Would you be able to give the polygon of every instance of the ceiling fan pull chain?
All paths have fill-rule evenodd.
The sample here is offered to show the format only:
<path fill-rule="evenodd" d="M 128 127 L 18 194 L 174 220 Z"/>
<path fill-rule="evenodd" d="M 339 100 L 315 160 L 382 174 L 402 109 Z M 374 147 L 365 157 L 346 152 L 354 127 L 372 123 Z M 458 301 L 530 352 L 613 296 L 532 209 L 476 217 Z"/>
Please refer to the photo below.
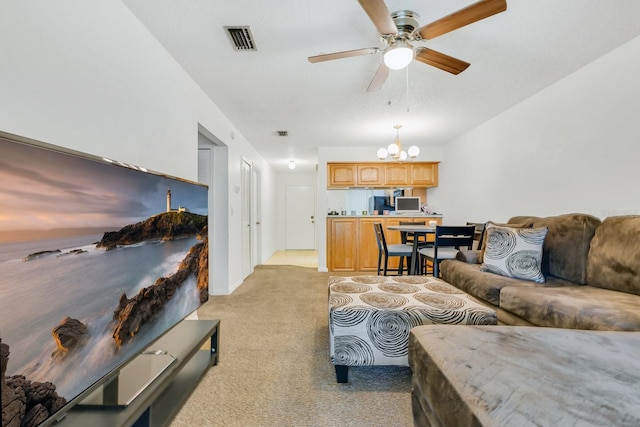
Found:
<path fill-rule="evenodd" d="M 388 103 L 386 103 L 390 106 L 392 104 L 391 99 L 391 81 L 393 73 L 389 73 L 389 78 L 387 79 L 388 95 Z"/>
<path fill-rule="evenodd" d="M 410 108 L 409 91 L 409 67 L 406 67 L 406 95 L 407 109 L 407 113 L 410 112 Z"/>

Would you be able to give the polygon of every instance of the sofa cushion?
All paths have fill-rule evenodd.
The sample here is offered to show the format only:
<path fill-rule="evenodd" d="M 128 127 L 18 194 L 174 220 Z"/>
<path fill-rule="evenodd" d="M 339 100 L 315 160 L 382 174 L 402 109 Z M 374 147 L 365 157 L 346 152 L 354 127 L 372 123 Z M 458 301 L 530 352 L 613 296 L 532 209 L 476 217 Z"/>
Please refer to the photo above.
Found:
<path fill-rule="evenodd" d="M 587 273 L 587 282 L 590 286 L 621 291 L 640 295 L 640 216 L 621 216 L 606 218 L 598 228 L 593 238 L 588 256 Z"/>
<path fill-rule="evenodd" d="M 482 272 L 479 264 L 469 264 L 462 261 L 454 260 L 446 260 L 441 263 L 440 270 L 442 279 L 469 294 L 495 306 L 499 306 L 501 289 L 507 286 L 520 287 L 528 287 L 541 286 L 534 282 Z M 550 277 L 547 281 L 547 285 L 552 286 L 567 286 L 572 283 L 556 278 Z"/>
<path fill-rule="evenodd" d="M 541 326 L 575 329 L 640 331 L 640 296 L 606 289 L 580 285 L 562 286 L 558 287 L 538 284 L 532 287 L 512 286 L 503 287 L 500 292 L 500 307 L 513 313 L 525 319 L 534 325 Z"/>
<path fill-rule="evenodd" d="M 587 284 L 587 258 L 591 241 L 597 228 L 602 221 L 591 215 L 574 213 L 542 218 L 520 216 L 511 218 L 508 222 L 520 222 L 532 220 L 534 228 L 547 227 L 549 231 L 545 239 L 543 249 L 542 272 L 546 276 L 550 275 L 579 284 Z"/>
<path fill-rule="evenodd" d="M 587 427 L 640 425 L 640 397 L 638 391 L 640 380 L 640 360 L 637 356 L 637 350 L 640 346 L 640 334 L 621 332 L 582 331 L 545 328 L 498 326 L 451 326 L 432 325 L 413 328 L 409 340 L 409 362 L 412 370 L 414 426 L 576 426 Z"/>
<path fill-rule="evenodd" d="M 542 253 L 543 242 L 548 231 L 547 227 L 535 228 L 520 228 L 500 227 L 492 224 L 487 224 L 487 243 L 480 271 L 488 272 L 504 276 L 534 281 L 540 283 L 544 282 L 545 278 L 541 271 Z"/>
<path fill-rule="evenodd" d="M 469 249 L 460 249 L 457 253 L 455 259 L 461 261 L 468 263 L 475 264 L 481 264 L 480 257 L 481 251 L 477 249 L 467 250 Z"/>
<path fill-rule="evenodd" d="M 479 248 L 480 252 L 480 263 L 482 263 L 487 244 L 487 236 L 488 228 L 491 228 L 492 226 L 496 226 L 516 228 L 531 228 L 533 225 L 533 218 L 529 218 L 519 222 L 507 223 L 499 223 L 492 221 L 486 222 L 483 230 L 483 234 L 481 239 L 482 243 L 481 247 Z"/>

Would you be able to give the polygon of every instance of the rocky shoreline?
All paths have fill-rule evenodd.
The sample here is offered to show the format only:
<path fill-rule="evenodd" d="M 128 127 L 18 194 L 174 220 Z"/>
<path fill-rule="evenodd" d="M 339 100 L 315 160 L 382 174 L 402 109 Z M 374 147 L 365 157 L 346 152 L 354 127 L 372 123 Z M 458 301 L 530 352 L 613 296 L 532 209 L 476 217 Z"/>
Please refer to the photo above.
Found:
<path fill-rule="evenodd" d="M 40 424 L 64 406 L 68 402 L 62 397 L 58 396 L 55 390 L 55 385 L 50 382 L 43 383 L 30 381 L 24 375 L 5 376 L 10 352 L 8 344 L 0 343 L 0 382 L 2 409 L 2 427 L 34 427 Z"/>
<path fill-rule="evenodd" d="M 111 250 L 119 246 L 129 245 L 151 240 L 171 240 L 180 237 L 198 235 L 207 227 L 207 217 L 200 215 L 187 212 L 165 212 L 151 217 L 135 224 L 128 225 L 117 231 L 104 233 L 103 237 L 96 247 Z"/>
<path fill-rule="evenodd" d="M 137 334 L 143 325 L 153 320 L 182 284 L 191 274 L 195 275 L 201 304 L 208 299 L 208 238 L 205 237 L 203 242 L 193 246 L 181 263 L 176 273 L 168 277 L 162 277 L 156 280 L 155 284 L 140 290 L 137 295 L 129 299 L 124 292 L 121 296 L 118 306 L 114 312 L 115 328 L 112 336 L 118 349 Z"/>
<path fill-rule="evenodd" d="M 126 294 L 122 294 L 114 313 L 113 337 L 116 350 L 134 337 L 145 324 L 151 322 L 173 296 L 179 287 L 193 274 L 195 276 L 201 304 L 208 300 L 208 238 L 207 217 L 186 212 L 166 212 L 152 217 L 136 224 L 129 225 L 116 232 L 106 232 L 100 242 L 96 243 L 96 247 L 111 250 L 121 246 L 138 243 L 149 240 L 169 240 L 195 235 L 201 242 L 191 248 L 174 274 L 157 279 L 154 284 L 143 289 L 132 298 L 127 298 Z M 60 409 L 67 403 L 66 399 L 57 394 L 55 385 L 50 382 L 32 382 L 22 375 L 5 376 L 9 355 L 9 345 L 0 342 L 0 356 L 1 366 L 0 377 L 3 427 L 36 427 Z M 60 360 L 75 349 L 84 345 L 87 339 L 88 327 L 76 319 L 66 317 L 52 331 L 53 338 L 56 343 L 56 349 L 51 356 L 54 360 Z M 31 261 L 42 257 L 55 255 L 59 256 L 67 254 L 58 249 L 33 253 L 24 257 L 22 261 Z M 69 252 L 68 254 L 78 254 L 86 252 L 78 249 Z"/>

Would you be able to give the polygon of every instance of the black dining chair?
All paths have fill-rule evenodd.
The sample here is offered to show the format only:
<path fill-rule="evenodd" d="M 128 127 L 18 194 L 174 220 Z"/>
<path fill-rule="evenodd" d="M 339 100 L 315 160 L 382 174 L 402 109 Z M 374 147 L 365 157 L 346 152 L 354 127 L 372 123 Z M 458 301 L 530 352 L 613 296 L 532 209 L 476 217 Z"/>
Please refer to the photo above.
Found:
<path fill-rule="evenodd" d="M 418 250 L 422 266 L 425 261 L 430 261 L 433 266 L 433 277 L 439 277 L 439 263 L 443 260 L 455 258 L 459 249 L 472 249 L 476 227 L 474 225 L 456 226 L 443 226 L 437 225 L 435 233 L 435 238 L 433 247 L 422 248 Z"/>
<path fill-rule="evenodd" d="M 476 249 L 480 250 L 482 247 L 486 225 L 486 223 L 470 222 L 465 223 L 468 225 L 473 225 L 475 228 L 475 233 L 474 240 L 478 242 L 477 245 Z"/>
<path fill-rule="evenodd" d="M 404 270 L 404 261 L 407 260 L 407 272 L 409 269 L 410 261 L 413 249 L 412 245 L 404 244 L 395 244 L 387 245 L 385 237 L 381 223 L 373 223 L 378 247 L 378 254 L 377 273 L 379 276 L 382 270 L 384 276 L 387 276 L 388 266 L 388 260 L 390 256 L 396 256 L 400 257 L 399 264 L 397 271 L 397 275 L 402 275 Z M 384 265 L 382 262 L 384 257 Z"/>
<path fill-rule="evenodd" d="M 423 239 L 420 239 L 421 236 L 411 234 L 405 231 L 401 231 L 401 243 L 406 244 L 413 244 L 414 238 L 418 238 L 418 242 L 426 242 L 426 235 L 422 235 Z M 426 221 L 400 221 L 398 225 L 426 225 Z"/>

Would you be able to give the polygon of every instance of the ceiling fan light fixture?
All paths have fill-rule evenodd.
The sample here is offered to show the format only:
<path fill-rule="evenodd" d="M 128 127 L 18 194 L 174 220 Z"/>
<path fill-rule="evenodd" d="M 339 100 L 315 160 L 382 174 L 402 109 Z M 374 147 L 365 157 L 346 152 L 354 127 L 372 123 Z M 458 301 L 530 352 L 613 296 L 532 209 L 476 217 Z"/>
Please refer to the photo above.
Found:
<path fill-rule="evenodd" d="M 392 70 L 400 70 L 406 68 L 414 58 L 414 51 L 412 46 L 408 43 L 402 40 L 400 40 L 390 45 L 384 52 L 383 57 L 385 65 Z"/>

